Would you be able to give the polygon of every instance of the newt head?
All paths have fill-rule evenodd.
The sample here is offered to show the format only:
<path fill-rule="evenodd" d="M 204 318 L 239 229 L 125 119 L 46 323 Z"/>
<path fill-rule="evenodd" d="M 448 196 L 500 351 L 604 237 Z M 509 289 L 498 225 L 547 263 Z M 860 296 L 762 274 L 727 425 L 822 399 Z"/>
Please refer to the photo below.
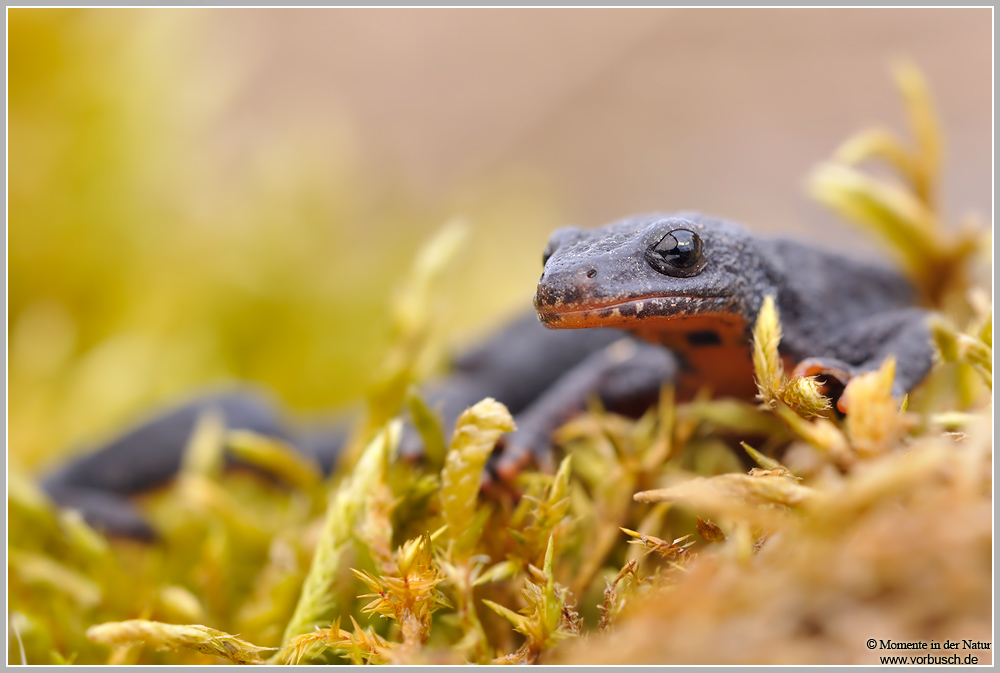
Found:
<path fill-rule="evenodd" d="M 671 329 L 666 321 L 730 318 L 742 323 L 750 322 L 769 283 L 755 250 L 755 240 L 746 230 L 732 223 L 694 213 L 668 215 L 647 215 L 623 220 L 593 231 L 567 227 L 554 233 L 544 254 L 544 268 L 533 300 L 540 320 L 548 327 L 566 329 L 597 327 L 619 327 L 632 330 Z"/>

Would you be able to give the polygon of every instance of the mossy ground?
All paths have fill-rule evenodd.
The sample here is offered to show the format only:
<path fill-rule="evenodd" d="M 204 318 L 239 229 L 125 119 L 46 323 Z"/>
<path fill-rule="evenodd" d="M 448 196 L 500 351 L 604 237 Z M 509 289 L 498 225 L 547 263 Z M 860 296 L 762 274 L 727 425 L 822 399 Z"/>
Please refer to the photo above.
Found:
<path fill-rule="evenodd" d="M 485 400 L 461 419 L 450 446 L 409 385 L 426 377 L 440 358 L 439 304 L 462 228 L 448 226 L 436 237 L 398 234 L 399 211 L 375 211 L 352 197 L 349 180 L 337 182 L 341 200 L 318 199 L 322 187 L 285 163 L 259 174 L 261 211 L 246 214 L 249 189 L 214 202 L 213 228 L 190 199 L 184 212 L 163 212 L 156 167 L 143 162 L 145 133 L 122 145 L 93 142 L 128 136 L 105 99 L 71 77 L 49 82 L 59 51 L 36 48 L 32 80 L 65 91 L 65 114 L 82 130 L 68 140 L 89 162 L 51 162 L 40 152 L 11 183 L 11 421 L 8 500 L 8 663 L 223 663 L 229 661 L 446 663 L 879 663 L 867 639 L 941 642 L 992 639 L 992 304 L 976 275 L 991 247 L 973 223 L 951 232 L 938 220 L 935 196 L 940 138 L 920 75 L 905 67 L 898 74 L 917 133 L 914 149 L 884 133 L 859 136 L 813 177 L 817 196 L 886 240 L 887 248 L 943 317 L 934 331 L 942 361 L 906 402 L 889 397 L 890 367 L 852 382 L 851 411 L 844 420 L 817 407 L 810 387 L 786 382 L 773 356 L 778 315 L 758 325 L 758 378 L 766 404 L 701 397 L 678 404 L 666 389 L 659 406 L 636 421 L 593 408 L 561 429 L 555 438 L 562 461 L 556 474 L 524 473 L 512 492 L 478 493 L 480 473 L 494 441 L 511 423 L 503 407 Z M 309 408 L 371 381 L 367 412 L 344 463 L 329 480 L 280 444 L 226 431 L 209 417 L 198 427 L 181 478 L 142 501 L 163 539 L 152 546 L 105 538 L 45 500 L 30 474 L 74 434 L 215 374 L 259 378 Z M 348 234 L 316 223 L 360 218 L 361 210 L 376 232 L 351 266 L 314 275 L 325 249 L 351 245 Z M 436 449 L 419 466 L 395 459 L 399 410 L 405 406 L 422 419 L 421 433 Z M 344 304 L 342 285 L 376 265 L 398 269 Z M 220 470 L 219 453 L 227 447 L 282 478 Z M 372 352 L 343 354 L 336 341 L 345 324 L 371 332 Z M 39 202 L 31 177 L 52 170 L 68 197 Z M 67 27 L 31 23 L 12 48 L 28 50 Z M 873 180 L 853 164 L 888 157 L 901 182 Z M 329 394 L 326 378 L 340 367 L 351 384 Z M 405 287 L 388 312 L 370 297 Z M 14 129 L 33 103 L 23 96 L 12 108 Z M 134 221 L 152 210 L 173 233 Z M 992 657 L 964 647 L 930 654 Z M 108 199 L 107 185 L 119 185 L 130 198 Z M 289 175 L 302 177 L 305 187 L 288 187 Z M 77 39 L 94 39 L 76 27 L 68 32 Z M 425 250 L 410 268 L 412 248 Z M 213 264 L 188 263 L 210 254 Z"/>

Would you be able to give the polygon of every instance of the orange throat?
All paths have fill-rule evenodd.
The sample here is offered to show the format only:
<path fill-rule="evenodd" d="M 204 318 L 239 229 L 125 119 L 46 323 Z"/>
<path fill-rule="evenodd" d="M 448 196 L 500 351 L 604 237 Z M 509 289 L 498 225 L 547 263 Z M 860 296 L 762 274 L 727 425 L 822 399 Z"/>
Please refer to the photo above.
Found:
<path fill-rule="evenodd" d="M 669 318 L 654 318 L 645 320 L 630 331 L 643 340 L 664 345 L 677 355 L 680 361 L 677 385 L 679 399 L 690 399 L 702 388 L 709 388 L 714 395 L 751 399 L 757 394 L 752 359 L 752 351 L 745 320 L 741 316 L 721 313 Z"/>

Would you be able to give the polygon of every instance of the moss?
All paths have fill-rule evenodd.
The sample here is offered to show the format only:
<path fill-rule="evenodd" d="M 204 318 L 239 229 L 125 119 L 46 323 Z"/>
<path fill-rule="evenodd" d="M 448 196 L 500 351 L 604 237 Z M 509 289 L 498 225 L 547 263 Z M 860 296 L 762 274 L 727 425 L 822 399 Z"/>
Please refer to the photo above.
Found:
<path fill-rule="evenodd" d="M 108 383 L 124 378 L 110 363 L 121 355 L 141 373 L 163 374 L 172 361 L 219 363 L 211 367 L 263 379 L 286 392 L 300 376 L 309 382 L 300 400 L 324 403 L 323 380 L 284 363 L 291 351 L 307 350 L 311 369 L 336 371 L 344 358 L 325 343 L 344 321 L 393 333 L 391 343 L 357 358 L 375 382 L 353 450 L 329 481 L 281 445 L 244 433 L 228 436 L 207 417 L 192 440 L 183 477 L 143 502 L 164 538 L 154 547 L 104 539 L 75 517 L 52 509 L 14 461 L 8 494 L 9 662 L 169 664 L 256 662 L 263 656 L 290 663 L 875 663 L 864 640 L 886 634 L 908 639 L 991 638 L 991 312 L 967 284 L 984 232 L 969 228 L 939 247 L 943 225 L 937 212 L 940 135 L 923 81 L 908 65 L 897 71 L 915 129 L 915 149 L 886 132 L 870 132 L 849 142 L 812 179 L 818 197 L 878 236 L 946 319 L 934 331 L 942 356 L 936 372 L 904 407 L 888 394 L 892 363 L 848 386 L 852 409 L 844 420 L 827 413 L 816 389 L 786 379 L 774 354 L 780 336 L 780 316 L 763 312 L 757 342 L 758 383 L 767 406 L 701 397 L 681 405 L 667 388 L 658 407 L 635 421 L 595 408 L 560 429 L 555 440 L 568 456 L 555 474 L 522 474 L 519 502 L 481 497 L 478 480 L 496 437 L 511 426 L 503 406 L 486 400 L 462 417 L 449 447 L 436 420 L 410 386 L 433 370 L 439 354 L 436 305 L 463 228 L 450 225 L 426 244 L 407 274 L 392 278 L 403 289 L 387 318 L 368 301 L 328 320 L 330 288 L 344 279 L 308 276 L 320 264 L 323 245 L 299 250 L 264 224 L 245 238 L 221 226 L 207 243 L 193 227 L 132 289 L 99 251 L 47 261 L 64 275 L 39 281 L 61 300 L 43 305 L 21 292 L 12 292 L 12 387 L 26 391 L 10 410 L 17 419 L 11 442 L 23 446 L 37 428 L 95 413 L 115 418 L 117 399 L 137 404 L 193 383 L 191 372 L 174 372 L 142 394 L 129 396 Z M 102 204 L 111 242 L 129 267 L 144 268 L 159 240 L 155 228 L 127 233 L 132 204 Z M 400 425 L 394 418 L 404 403 L 420 420 L 419 431 L 436 449 L 421 467 L 395 460 Z M 186 256 L 236 246 L 256 249 L 264 275 L 247 274 L 234 259 L 181 274 Z M 218 457 L 222 442 L 235 446 L 243 459 L 283 476 L 282 486 L 255 473 L 223 472 Z M 39 276 L 28 263 L 38 243 L 24 230 L 12 237 L 12 274 L 23 282 Z M 164 331 L 111 337 L 131 325 L 123 306 L 141 306 Z M 886 159 L 902 178 L 890 185 L 865 175 L 856 164 L 869 159 Z M 324 219 L 311 212 L 293 222 L 307 241 L 339 237 L 307 223 Z M 366 252 L 360 263 L 404 268 L 401 242 L 386 259 Z M 79 211 L 90 214 L 97 186 L 79 183 Z M 761 467 L 745 472 L 745 452 L 731 437 L 765 442 L 747 450 Z M 12 188 L 12 217 L 20 217 L 30 200 L 16 183 Z M 210 287 L 249 284 L 241 298 L 215 296 Z M 189 309 L 179 324 L 158 313 L 165 304 Z M 105 156 L 124 175 L 136 156 Z M 65 438 L 54 433 L 38 443 L 44 453 Z M 77 281 L 94 290 L 99 302 L 75 291 Z M 268 201 L 276 212 L 289 204 L 281 195 Z M 348 198 L 333 211 L 360 208 Z M 91 308 L 98 319 L 76 323 Z M 99 285 L 82 280 L 97 269 Z"/>

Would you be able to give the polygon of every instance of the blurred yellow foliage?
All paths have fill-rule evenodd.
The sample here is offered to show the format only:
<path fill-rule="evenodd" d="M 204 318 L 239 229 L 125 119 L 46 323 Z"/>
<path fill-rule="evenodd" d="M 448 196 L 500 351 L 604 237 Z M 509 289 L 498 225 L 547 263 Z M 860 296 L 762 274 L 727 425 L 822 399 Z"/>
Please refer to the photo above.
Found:
<path fill-rule="evenodd" d="M 541 189 L 509 180 L 479 185 L 445 204 L 415 203 L 391 177 L 366 172 L 350 121 L 335 115 L 285 128 L 233 126 L 229 121 L 247 74 L 238 53 L 224 61 L 204 55 L 205 14 L 197 10 L 11 9 L 9 15 L 9 193 L 10 445 L 13 459 L 27 467 L 52 462 L 53 454 L 112 430 L 150 406 L 198 388 L 238 380 L 260 382 L 296 410 L 312 413 L 361 398 L 385 358 L 393 327 L 390 302 L 424 240 L 457 212 L 468 219 L 475 234 L 458 259 L 464 279 L 443 289 L 449 311 L 434 315 L 431 353 L 421 371 L 439 367 L 441 334 L 472 324 L 499 324 L 514 305 L 527 306 L 543 238 L 559 222 Z M 397 309 L 404 320 L 420 306 Z"/>
<path fill-rule="evenodd" d="M 432 369 L 437 292 L 483 317 L 500 305 L 470 298 L 523 292 L 496 282 L 495 266 L 466 264 L 470 282 L 443 289 L 432 283 L 461 236 L 455 228 L 432 240 L 428 232 L 447 218 L 387 199 L 357 176 L 349 135 L 337 130 L 267 139 L 239 162 L 214 144 L 212 129 L 234 82 L 196 63 L 184 48 L 200 27 L 197 11 L 9 10 L 10 104 L 10 317 L 9 662 L 165 664 L 260 660 L 261 652 L 280 647 L 281 661 L 433 663 L 633 660 L 637 663 L 835 661 L 868 662 L 859 623 L 912 637 L 986 637 L 989 632 L 991 407 L 979 397 L 960 415 L 945 407 L 912 428 L 886 393 L 889 366 L 858 381 L 854 393 L 877 407 L 855 420 L 805 419 L 778 403 L 776 412 L 729 400 L 676 401 L 668 388 L 658 408 L 633 421 L 596 408 L 559 430 L 556 441 L 574 454 L 552 475 L 525 473 L 517 485 L 524 497 L 476 498 L 489 443 L 511 424 L 505 409 L 486 401 L 465 415 L 451 451 L 420 467 L 397 461 L 400 421 L 382 418 L 405 400 L 409 383 Z M 374 371 L 382 375 L 375 437 L 326 482 L 282 445 L 244 434 L 229 438 L 207 417 L 191 441 L 182 480 L 143 500 L 162 537 L 156 546 L 104 540 L 74 515 L 55 511 L 25 473 L 74 439 L 111 427 L 135 410 L 192 386 L 234 377 L 264 382 L 300 409 L 361 397 Z M 921 162 L 883 138 L 865 140 L 906 170 L 910 199 L 932 208 L 936 156 L 932 118 L 916 110 Z M 942 350 L 990 375 L 992 323 L 985 312 L 964 337 L 941 333 Z M 757 353 L 764 392 L 785 382 L 776 355 L 781 322 L 771 313 Z M 228 439 L 249 460 L 285 476 L 284 484 L 219 469 L 220 443 Z M 526 199 L 497 200 L 491 216 L 517 222 L 544 219 L 545 208 Z M 749 475 L 734 438 L 765 437 Z M 495 261 L 526 244 L 505 228 Z M 412 281 L 393 314 L 385 300 L 405 279 Z M 463 261 L 485 260 L 472 235 Z M 698 519 L 689 509 L 711 511 L 712 525 Z M 432 436 L 440 430 L 429 420 L 420 431 Z M 865 199 L 882 194 L 865 182 Z"/>

